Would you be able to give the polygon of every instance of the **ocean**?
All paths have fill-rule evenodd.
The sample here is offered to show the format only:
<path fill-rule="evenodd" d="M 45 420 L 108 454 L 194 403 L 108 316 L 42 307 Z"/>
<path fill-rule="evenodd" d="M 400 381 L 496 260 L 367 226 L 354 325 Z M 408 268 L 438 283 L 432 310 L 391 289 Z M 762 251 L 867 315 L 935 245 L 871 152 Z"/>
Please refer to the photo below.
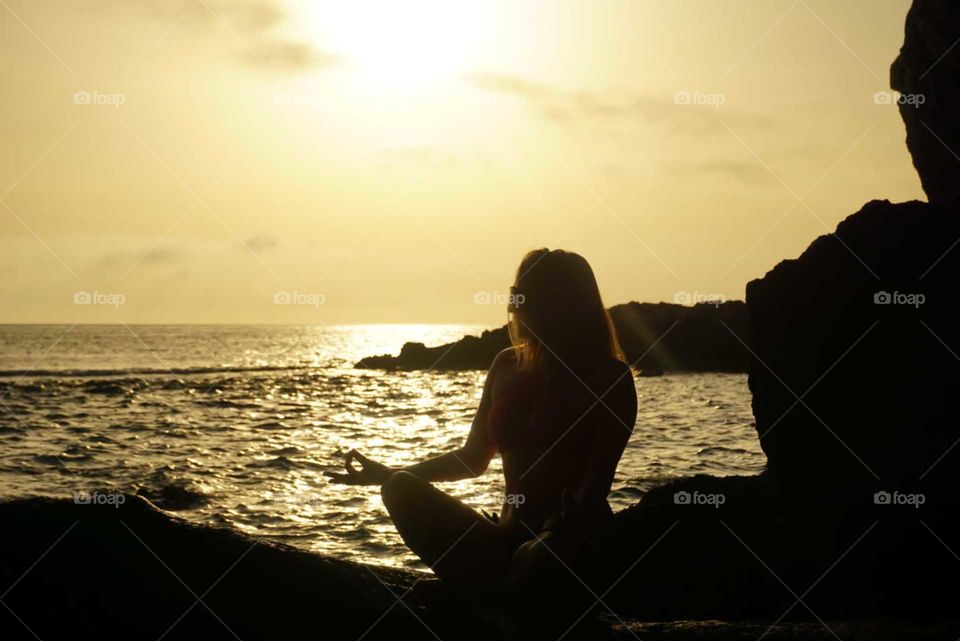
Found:
<path fill-rule="evenodd" d="M 458 446 L 466 435 L 484 383 L 484 372 L 387 372 L 352 368 L 362 356 L 398 352 L 406 340 L 438 345 L 484 329 L 466 325 L 248 326 L 90 325 L 4 325 L 0 331 L 0 497 L 72 497 L 115 492 L 141 493 L 189 521 L 233 527 L 253 535 L 352 560 L 424 570 L 423 564 L 405 548 L 385 513 L 376 487 L 350 487 L 328 484 L 323 472 L 336 469 L 351 447 L 390 465 L 404 465 Z M 610 500 L 615 510 L 631 506 L 653 485 L 674 477 L 702 473 L 722 476 L 759 473 L 767 463 L 756 438 L 745 374 L 694 373 L 635 379 L 640 407 L 636 427 L 619 466 Z M 480 510 L 499 511 L 504 489 L 498 458 L 482 478 L 443 484 L 443 488 Z"/>

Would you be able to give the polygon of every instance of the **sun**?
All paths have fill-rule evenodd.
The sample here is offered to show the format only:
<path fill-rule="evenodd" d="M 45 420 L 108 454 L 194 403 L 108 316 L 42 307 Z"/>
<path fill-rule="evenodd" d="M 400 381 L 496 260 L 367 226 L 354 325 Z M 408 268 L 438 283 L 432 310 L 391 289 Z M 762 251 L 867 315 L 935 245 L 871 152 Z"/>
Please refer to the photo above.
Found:
<path fill-rule="evenodd" d="M 433 83 L 466 71 L 475 60 L 482 46 L 488 21 L 484 19 L 482 3 L 433 0 L 352 0 L 345 2 L 318 2 L 303 0 L 302 6 L 305 26 L 318 46 L 343 58 L 345 62 L 377 82 L 393 87 L 407 87 Z"/>

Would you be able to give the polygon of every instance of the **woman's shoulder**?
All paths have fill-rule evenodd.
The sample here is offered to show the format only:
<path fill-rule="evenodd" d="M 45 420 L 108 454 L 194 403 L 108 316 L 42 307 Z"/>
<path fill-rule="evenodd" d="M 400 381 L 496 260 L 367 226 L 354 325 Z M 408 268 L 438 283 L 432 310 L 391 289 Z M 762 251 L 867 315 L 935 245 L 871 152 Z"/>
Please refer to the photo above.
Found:
<path fill-rule="evenodd" d="M 633 369 L 629 364 L 619 359 L 613 358 L 607 358 L 597 364 L 596 371 L 596 375 L 602 380 L 607 382 L 611 385 L 620 383 L 633 381 Z"/>
<path fill-rule="evenodd" d="M 627 376 L 625 375 L 633 376 L 633 369 L 630 364 L 618 358 L 611 358 L 608 360 L 610 369 L 620 375 Z"/>
<path fill-rule="evenodd" d="M 517 348 L 511 347 L 499 352 L 495 357 L 488 371 L 487 378 L 488 382 L 493 388 L 498 389 L 513 380 L 516 376 L 519 370 L 519 360 Z"/>
<path fill-rule="evenodd" d="M 509 347 L 498 352 L 494 359 L 488 371 L 492 374 L 514 373 L 519 367 L 519 351 L 517 347 Z"/>
<path fill-rule="evenodd" d="M 589 380 L 590 386 L 596 394 L 601 394 L 612 403 L 617 398 L 624 399 L 630 396 L 636 397 L 634 372 L 630 365 L 619 359 L 610 358 L 597 363 Z"/>

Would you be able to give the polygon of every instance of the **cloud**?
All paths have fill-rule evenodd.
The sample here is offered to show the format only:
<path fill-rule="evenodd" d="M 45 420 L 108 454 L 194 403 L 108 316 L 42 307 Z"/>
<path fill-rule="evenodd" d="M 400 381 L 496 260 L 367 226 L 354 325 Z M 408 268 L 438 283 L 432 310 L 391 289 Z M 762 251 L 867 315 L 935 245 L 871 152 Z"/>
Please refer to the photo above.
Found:
<path fill-rule="evenodd" d="M 243 33 L 252 34 L 261 33 L 282 23 L 286 17 L 286 12 L 283 6 L 278 3 L 267 0 L 248 0 L 220 3 L 222 8 L 217 12 L 222 18 L 231 22 L 235 29 Z"/>
<path fill-rule="evenodd" d="M 256 252 L 263 252 L 277 247 L 279 243 L 275 237 L 266 233 L 262 233 L 250 237 L 241 243 L 247 248 Z"/>
<path fill-rule="evenodd" d="M 282 26 L 288 20 L 288 8 L 279 0 L 175 0 L 88 0 L 88 7 L 101 12 L 133 14 L 162 24 L 166 30 L 179 24 L 187 26 L 206 37 L 222 37 L 231 48 L 240 43 L 234 59 L 245 66 L 278 71 L 298 71 L 334 65 L 341 61 L 338 56 L 315 48 L 307 43 L 287 38 L 276 33 L 277 28 Z"/>
<path fill-rule="evenodd" d="M 594 122 L 617 124 L 634 122 L 655 123 L 679 120 L 686 124 L 685 129 L 693 133 L 716 133 L 725 131 L 729 125 L 753 128 L 769 128 L 773 123 L 772 119 L 728 107 L 705 104 L 682 104 L 676 100 L 675 94 L 664 96 L 644 94 L 617 94 L 612 92 L 603 94 L 585 91 L 570 91 L 515 76 L 483 73 L 464 76 L 466 82 L 482 90 L 525 100 L 538 110 L 544 118 L 559 124 L 573 125 Z"/>
<path fill-rule="evenodd" d="M 74 0 L 60 0 L 59 4 L 67 8 L 74 8 L 83 4 L 89 12 L 118 14 L 123 13 L 170 24 L 183 23 L 199 27 L 204 26 L 212 27 L 221 22 L 231 29 L 242 35 L 256 35 L 281 24 L 286 17 L 286 9 L 278 0 L 205 0 L 201 2 L 194 0 L 87 0 L 81 3 Z"/>
<path fill-rule="evenodd" d="M 304 43 L 273 39 L 253 43 L 241 51 L 237 56 L 241 61 L 250 66 L 279 71 L 296 71 L 310 68 L 335 65 L 341 63 L 341 58 L 336 55 L 319 51 Z"/>
<path fill-rule="evenodd" d="M 174 265 L 185 262 L 189 256 L 183 250 L 168 246 L 157 245 L 148 247 L 141 251 L 127 250 L 109 251 L 99 259 L 99 267 L 110 270 L 118 270 L 122 271 L 135 265 L 154 267 Z"/>
<path fill-rule="evenodd" d="M 752 185 L 772 184 L 776 182 L 776 178 L 764 167 L 757 161 L 743 161 L 724 159 L 711 159 L 713 160 L 679 163 L 670 166 L 670 171 L 676 175 L 687 177 L 702 177 L 706 175 L 715 175 L 733 179 L 740 182 Z"/>
<path fill-rule="evenodd" d="M 467 81 L 482 89 L 497 93 L 518 96 L 533 100 L 539 100 L 552 97 L 558 93 L 556 89 L 544 84 L 513 76 L 493 74 L 478 73 L 466 75 Z"/>

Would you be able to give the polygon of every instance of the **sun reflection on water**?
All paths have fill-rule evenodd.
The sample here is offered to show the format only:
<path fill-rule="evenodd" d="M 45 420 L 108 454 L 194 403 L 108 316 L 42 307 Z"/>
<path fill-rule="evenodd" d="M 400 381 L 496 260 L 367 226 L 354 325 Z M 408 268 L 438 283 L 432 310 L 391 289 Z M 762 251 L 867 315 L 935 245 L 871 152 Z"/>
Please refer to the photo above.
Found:
<path fill-rule="evenodd" d="M 153 368 L 152 373 L 0 380 L 0 392 L 19 416 L 18 423 L 0 416 L 0 428 L 10 463 L 1 476 L 8 496 L 72 496 L 72 491 L 102 488 L 143 493 L 194 521 L 232 527 L 314 551 L 383 564 L 424 568 L 403 545 L 386 515 L 377 488 L 330 485 L 323 473 L 338 469 L 351 448 L 397 468 L 457 447 L 467 435 L 482 390 L 484 372 L 385 372 L 352 369 L 353 362 L 366 355 L 398 352 L 404 341 L 418 340 L 435 346 L 480 328 L 408 325 L 343 327 L 140 328 L 143 342 L 164 360 L 185 366 L 224 366 L 201 374 L 176 374 L 156 369 L 156 361 L 128 336 L 102 327 L 79 328 L 63 339 L 63 352 L 52 355 L 64 369 L 76 370 L 91 362 L 126 368 Z M 695 473 L 746 474 L 758 472 L 766 462 L 756 443 L 745 377 L 741 375 L 706 374 L 637 379 L 640 408 L 637 426 L 620 465 L 610 502 L 618 509 L 634 503 L 647 488 L 666 477 Z M 447 484 L 442 487 L 476 509 L 499 511 L 504 488 L 498 457 L 483 477 Z M 37 348 L 20 336 L 10 344 L 23 344 L 22 362 L 29 363 Z M 36 346 L 52 343 L 43 328 L 34 328 Z M 261 361 L 289 369 L 245 369 Z"/>

